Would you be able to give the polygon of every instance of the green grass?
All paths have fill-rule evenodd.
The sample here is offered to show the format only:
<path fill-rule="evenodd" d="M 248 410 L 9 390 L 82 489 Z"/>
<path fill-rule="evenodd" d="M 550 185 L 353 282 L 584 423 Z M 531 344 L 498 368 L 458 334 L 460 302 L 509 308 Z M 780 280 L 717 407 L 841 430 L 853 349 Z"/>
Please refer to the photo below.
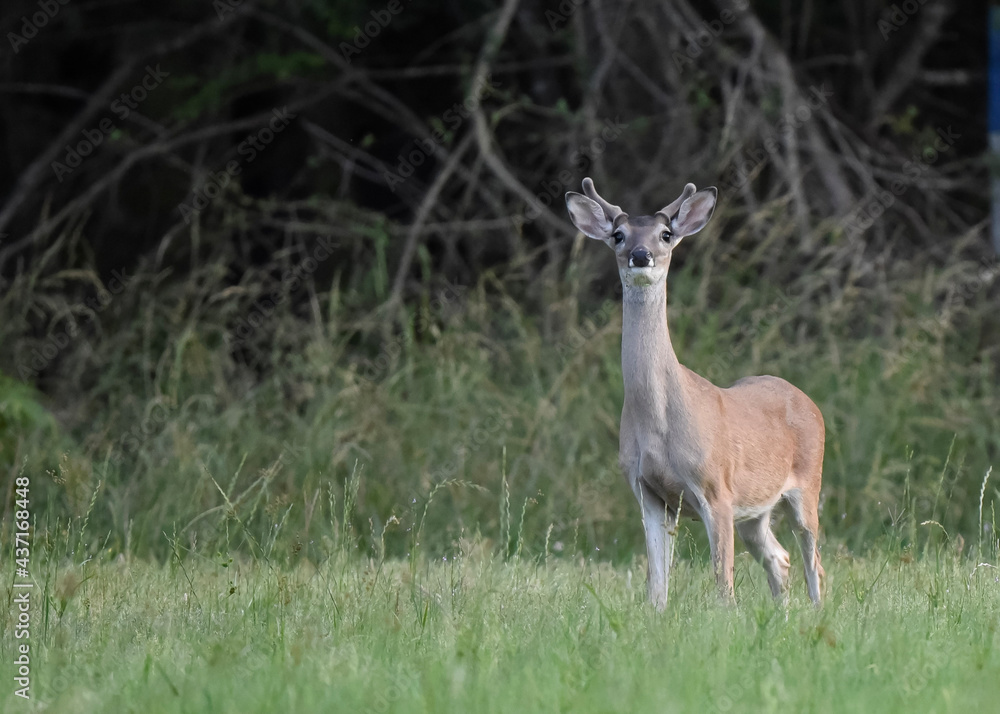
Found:
<path fill-rule="evenodd" d="M 827 552 L 828 600 L 818 611 L 807 603 L 800 571 L 794 572 L 792 601 L 787 611 L 771 603 L 761 569 L 744 554 L 737 559 L 737 605 L 728 609 L 717 602 L 708 568 L 681 558 L 674 569 L 669 608 L 659 616 L 646 604 L 641 562 L 616 566 L 593 558 L 498 561 L 478 542 L 470 541 L 448 560 L 368 561 L 341 554 L 314 566 L 307 558 L 280 568 L 272 562 L 182 555 L 161 566 L 140 560 L 108 559 L 83 566 L 40 567 L 32 634 L 34 703 L 49 712 L 534 712 L 847 711 L 914 712 L 991 711 L 1000 693 L 1000 587 L 996 568 L 974 565 L 944 550 L 917 562 L 897 550 L 862 558 Z M 9 625 L 3 633 L 5 691 L 0 696 L 4 712 L 30 710 L 10 693 L 9 654 L 13 645 Z"/>

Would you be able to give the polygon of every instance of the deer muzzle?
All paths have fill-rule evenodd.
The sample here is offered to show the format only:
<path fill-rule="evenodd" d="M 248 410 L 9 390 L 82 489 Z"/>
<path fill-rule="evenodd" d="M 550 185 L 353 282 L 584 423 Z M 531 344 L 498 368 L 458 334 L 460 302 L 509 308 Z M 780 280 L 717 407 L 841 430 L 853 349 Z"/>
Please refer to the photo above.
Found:
<path fill-rule="evenodd" d="M 653 267 L 653 257 L 650 251 L 642 247 L 637 247 L 630 253 L 629 262 L 629 267 L 638 268 L 649 267 Z"/>

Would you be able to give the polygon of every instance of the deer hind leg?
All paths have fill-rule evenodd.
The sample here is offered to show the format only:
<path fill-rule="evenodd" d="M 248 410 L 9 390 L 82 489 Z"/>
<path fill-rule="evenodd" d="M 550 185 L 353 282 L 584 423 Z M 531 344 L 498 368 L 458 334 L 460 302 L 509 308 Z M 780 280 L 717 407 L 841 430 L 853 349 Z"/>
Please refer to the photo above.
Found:
<path fill-rule="evenodd" d="M 785 494 L 785 501 L 793 523 L 793 529 L 801 549 L 803 557 L 805 578 L 809 596 L 816 606 L 821 602 L 821 587 L 825 576 L 818 549 L 818 498 L 810 498 L 799 489 Z"/>
<path fill-rule="evenodd" d="M 787 596 L 790 556 L 777 540 L 770 527 L 770 512 L 756 518 L 736 523 L 736 529 L 751 555 L 761 564 L 767 574 L 768 582 L 772 595 L 777 600 L 785 600 Z"/>

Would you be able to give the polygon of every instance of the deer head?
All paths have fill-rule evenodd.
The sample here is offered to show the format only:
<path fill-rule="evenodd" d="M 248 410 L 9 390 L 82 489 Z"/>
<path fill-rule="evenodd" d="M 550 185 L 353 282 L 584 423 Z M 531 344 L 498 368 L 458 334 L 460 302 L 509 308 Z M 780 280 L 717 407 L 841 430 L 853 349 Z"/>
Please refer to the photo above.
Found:
<path fill-rule="evenodd" d="M 604 242 L 615 251 L 621 279 L 625 288 L 641 288 L 662 286 L 666 278 L 673 248 L 685 237 L 697 233 L 705 226 L 713 214 L 717 198 L 717 188 L 711 187 L 697 191 L 694 184 L 688 183 L 678 198 L 652 215 L 632 218 L 619 207 L 608 202 L 597 193 L 589 176 L 582 181 L 585 195 L 574 192 L 566 192 L 567 209 L 573 222 L 585 235 Z"/>

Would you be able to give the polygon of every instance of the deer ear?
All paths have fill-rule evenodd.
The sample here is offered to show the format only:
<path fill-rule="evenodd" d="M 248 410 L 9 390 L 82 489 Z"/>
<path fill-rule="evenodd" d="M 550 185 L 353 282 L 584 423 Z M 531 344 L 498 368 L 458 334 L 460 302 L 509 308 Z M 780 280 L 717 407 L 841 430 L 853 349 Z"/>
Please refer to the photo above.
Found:
<path fill-rule="evenodd" d="M 676 215 L 671 222 L 671 229 L 677 239 L 694 234 L 702 230 L 713 215 L 716 204 L 718 191 L 714 186 L 698 191 L 683 201 Z"/>
<path fill-rule="evenodd" d="M 607 217 L 600 205 L 593 200 L 581 194 L 574 192 L 567 192 L 565 198 L 567 207 L 571 220 L 578 229 L 589 237 L 600 240 L 606 240 L 611 234 L 613 230 L 613 223 Z"/>

